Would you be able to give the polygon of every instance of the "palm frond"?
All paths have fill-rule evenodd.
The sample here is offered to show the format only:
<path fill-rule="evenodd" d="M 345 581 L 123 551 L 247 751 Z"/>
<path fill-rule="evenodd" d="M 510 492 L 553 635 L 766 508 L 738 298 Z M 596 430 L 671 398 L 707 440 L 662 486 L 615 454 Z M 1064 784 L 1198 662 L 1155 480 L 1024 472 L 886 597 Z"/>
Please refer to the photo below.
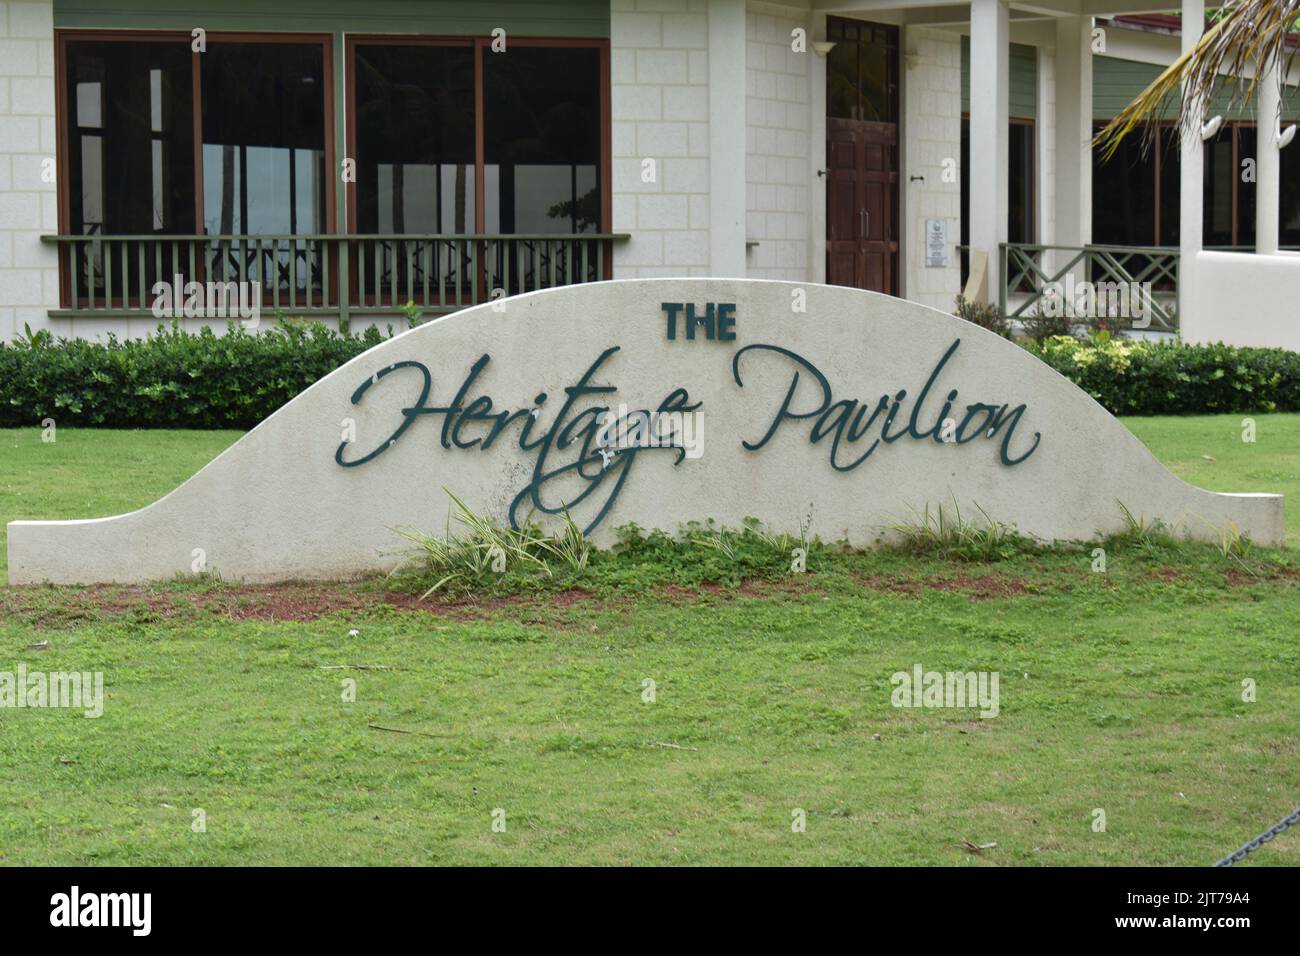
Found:
<path fill-rule="evenodd" d="M 1300 16 L 1300 0 L 1230 0 L 1194 47 L 1181 55 L 1099 132 L 1092 142 L 1106 160 L 1112 156 L 1124 138 L 1140 126 L 1146 126 L 1149 136 L 1174 102 L 1179 104 L 1178 128 L 1181 134 L 1199 134 L 1199 125 L 1208 114 L 1214 97 L 1220 90 L 1231 89 L 1228 108 L 1248 105 L 1254 96 L 1263 65 L 1276 62 L 1283 76 L 1288 73 L 1296 52 L 1287 50 L 1286 41 Z"/>

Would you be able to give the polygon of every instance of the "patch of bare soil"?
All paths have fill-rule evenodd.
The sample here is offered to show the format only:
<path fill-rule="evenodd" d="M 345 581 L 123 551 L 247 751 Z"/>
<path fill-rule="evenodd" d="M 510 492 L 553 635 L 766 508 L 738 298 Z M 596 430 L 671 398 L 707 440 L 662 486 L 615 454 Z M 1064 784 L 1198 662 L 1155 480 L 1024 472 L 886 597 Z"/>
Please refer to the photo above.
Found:
<path fill-rule="evenodd" d="M 593 601 L 593 593 L 577 588 L 549 595 L 517 595 L 500 597 L 435 594 L 424 600 L 415 593 L 365 591 L 342 585 L 308 584 L 277 585 L 240 585 L 203 591 L 172 591 L 133 587 L 98 587 L 82 589 L 14 589 L 0 597 L 0 616 L 14 616 L 42 629 L 59 629 L 84 625 L 95 621 L 129 619 L 143 623 L 199 616 L 244 620 L 310 622 L 335 613 L 364 612 L 382 607 L 460 620 L 484 619 L 508 607 L 543 616 L 537 622 L 545 624 L 544 613 Z"/>
<path fill-rule="evenodd" d="M 1229 566 L 1224 572 L 1225 582 L 1231 587 L 1243 587 L 1266 582 L 1281 582 L 1295 583 L 1300 582 L 1300 567 L 1273 564 L 1259 565 L 1247 561 L 1235 566 Z"/>
<path fill-rule="evenodd" d="M 821 589 L 812 584 L 809 575 L 787 575 L 776 579 L 754 578 L 744 580 L 735 586 L 724 585 L 716 582 L 705 582 L 693 587 L 671 584 L 660 585 L 656 590 L 656 598 L 666 603 L 679 605 L 700 603 L 701 599 L 733 600 L 738 597 L 765 597 L 775 595 L 821 593 Z"/>

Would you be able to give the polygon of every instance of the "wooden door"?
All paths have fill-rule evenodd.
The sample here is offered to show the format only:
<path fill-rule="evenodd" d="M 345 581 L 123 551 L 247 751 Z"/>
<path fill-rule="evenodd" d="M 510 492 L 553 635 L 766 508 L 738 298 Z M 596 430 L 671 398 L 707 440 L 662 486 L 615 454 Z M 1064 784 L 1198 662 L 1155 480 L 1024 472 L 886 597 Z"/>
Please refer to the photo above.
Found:
<path fill-rule="evenodd" d="M 828 117 L 827 168 L 827 282 L 891 294 L 898 293 L 897 190 L 898 125 Z"/>

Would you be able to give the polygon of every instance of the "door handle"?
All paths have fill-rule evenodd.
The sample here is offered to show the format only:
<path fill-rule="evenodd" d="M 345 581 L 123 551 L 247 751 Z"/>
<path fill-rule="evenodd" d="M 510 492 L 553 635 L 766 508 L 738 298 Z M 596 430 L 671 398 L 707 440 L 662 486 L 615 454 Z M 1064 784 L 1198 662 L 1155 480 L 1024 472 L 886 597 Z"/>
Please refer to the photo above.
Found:
<path fill-rule="evenodd" d="M 867 237 L 869 226 L 869 213 L 864 206 L 863 208 L 860 208 L 860 238 L 864 239 Z"/>

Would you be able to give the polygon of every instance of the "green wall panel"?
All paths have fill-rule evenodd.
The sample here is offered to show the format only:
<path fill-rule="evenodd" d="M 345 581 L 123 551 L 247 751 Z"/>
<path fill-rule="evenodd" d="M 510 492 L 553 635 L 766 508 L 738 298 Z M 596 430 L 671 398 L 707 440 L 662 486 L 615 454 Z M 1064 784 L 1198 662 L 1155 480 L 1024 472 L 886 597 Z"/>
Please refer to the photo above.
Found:
<path fill-rule="evenodd" d="M 1009 116 L 1027 119 L 1037 119 L 1037 49 L 1032 46 L 1012 43 L 1009 52 Z M 963 113 L 969 113 L 970 89 L 970 36 L 962 35 L 961 106 Z"/>
<path fill-rule="evenodd" d="M 1096 57 L 1093 61 L 1093 119 L 1109 119 L 1116 115 L 1161 73 L 1163 68 L 1157 65 L 1108 57 Z M 1211 115 L 1219 114 L 1230 120 L 1255 120 L 1253 107 L 1228 109 L 1232 91 L 1225 89 L 1216 94 Z M 1300 99 L 1293 90 L 1285 99 L 1283 116 L 1291 121 L 1300 116 Z M 1167 118 L 1175 116 L 1172 104 Z"/>
<path fill-rule="evenodd" d="M 496 26 L 521 36 L 586 37 L 609 37 L 609 0 L 310 0 L 89 0 L 54 0 L 54 20 L 56 28 L 193 30 L 196 26 L 209 30 L 263 31 L 401 33 L 487 36 Z"/>

